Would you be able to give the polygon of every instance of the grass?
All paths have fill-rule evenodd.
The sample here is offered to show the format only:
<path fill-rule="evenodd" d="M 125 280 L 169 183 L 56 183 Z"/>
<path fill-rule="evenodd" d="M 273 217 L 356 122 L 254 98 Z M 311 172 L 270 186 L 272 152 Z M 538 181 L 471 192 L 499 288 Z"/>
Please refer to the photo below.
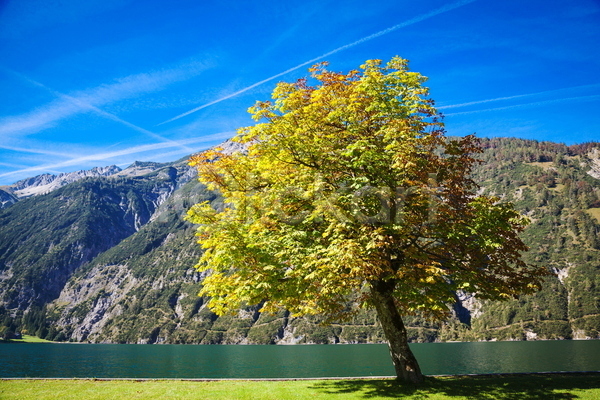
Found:
<path fill-rule="evenodd" d="M 11 339 L 10 342 L 19 343 L 51 343 L 53 342 L 43 339 L 39 338 L 35 336 L 26 335 L 22 335 L 22 339 Z"/>
<path fill-rule="evenodd" d="M 53 342 L 45 339 L 41 339 L 37 336 L 23 335 L 20 339 L 0 340 L 0 343 L 55 343 Z"/>
<path fill-rule="evenodd" d="M 589 215 L 593 217 L 599 222 L 600 222 L 600 208 L 590 208 L 586 210 Z"/>
<path fill-rule="evenodd" d="M 537 166 L 545 170 L 548 170 L 555 164 L 551 161 L 547 162 L 531 162 L 526 164 L 530 165 Z"/>
<path fill-rule="evenodd" d="M 391 379 L 304 380 L 290 381 L 246 381 L 242 380 L 208 381 L 161 380 L 66 380 L 54 379 L 32 380 L 25 379 L 13 380 L 0 380 L 0 398 L 4 400 L 55 399 L 79 399 L 84 400 L 129 399 L 243 400 L 325 399 L 329 400 L 386 399 L 441 400 L 445 399 L 514 400 L 533 400 L 600 399 L 600 373 L 576 373 L 572 374 L 540 374 L 442 377 L 428 377 L 424 385 L 416 386 L 400 383 Z"/>

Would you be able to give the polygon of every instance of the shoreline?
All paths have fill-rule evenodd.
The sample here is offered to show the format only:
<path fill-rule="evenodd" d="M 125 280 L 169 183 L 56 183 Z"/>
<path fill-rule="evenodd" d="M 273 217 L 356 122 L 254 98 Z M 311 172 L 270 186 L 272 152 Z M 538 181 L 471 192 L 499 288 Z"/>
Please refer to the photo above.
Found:
<path fill-rule="evenodd" d="M 300 381 L 312 381 L 353 380 L 395 380 L 396 376 L 365 376 L 363 377 L 321 377 L 299 378 L 108 378 L 88 377 L 84 378 L 78 377 L 67 378 L 63 377 L 0 377 L 0 381 L 25 380 L 46 380 L 69 381 L 125 381 L 142 382 L 147 381 L 151 382 L 170 381 L 195 382 L 218 382 L 222 381 L 227 382 L 251 382 L 253 381 L 260 382 Z M 438 375 L 424 375 L 428 378 L 442 378 L 481 377 L 506 377 L 529 376 L 587 375 L 600 375 L 600 371 L 549 371 L 545 372 L 504 373 L 476 374 L 462 374 L 452 375 L 448 374 Z"/>

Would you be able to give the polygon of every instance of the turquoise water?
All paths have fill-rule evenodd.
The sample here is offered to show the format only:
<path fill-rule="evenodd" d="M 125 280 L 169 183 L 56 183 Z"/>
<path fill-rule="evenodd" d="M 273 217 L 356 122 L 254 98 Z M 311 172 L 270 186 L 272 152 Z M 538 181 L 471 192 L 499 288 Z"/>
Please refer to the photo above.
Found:
<path fill-rule="evenodd" d="M 391 376 L 394 372 L 386 345 L 297 345 L 293 346 L 227 345 L 139 345 L 14 343 L 10 344 L 0 344 L 0 377 L 161 378 L 300 378 L 323 377 Z M 427 343 L 411 345 L 424 373 L 428 375 L 572 371 L 600 371 L 600 341 L 536 341 L 530 342 Z"/>

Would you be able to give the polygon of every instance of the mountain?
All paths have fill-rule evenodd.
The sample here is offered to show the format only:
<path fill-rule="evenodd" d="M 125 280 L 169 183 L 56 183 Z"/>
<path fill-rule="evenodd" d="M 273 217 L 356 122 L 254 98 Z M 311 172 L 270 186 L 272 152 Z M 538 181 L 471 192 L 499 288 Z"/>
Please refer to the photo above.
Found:
<path fill-rule="evenodd" d="M 206 300 L 197 296 L 203 276 L 193 268 L 201 252 L 194 240 L 195 228 L 182 219 L 191 204 L 208 201 L 215 207 L 222 207 L 221 198 L 197 182 L 194 171 L 182 160 L 174 163 L 136 163 L 123 170 L 98 169 L 95 175 L 82 177 L 46 191 L 32 189 L 45 187 L 58 179 L 43 178 L 21 181 L 22 189 L 7 192 L 6 208 L 0 211 L 0 324 L 4 330 L 19 330 L 54 340 L 119 343 L 358 343 L 383 341 L 383 334 L 372 312 L 365 311 L 350 321 L 324 327 L 318 317 L 294 318 L 284 311 L 277 315 L 261 314 L 258 306 L 249 306 L 231 315 L 218 317 L 206 308 Z M 483 139 L 483 161 L 473 174 L 483 193 L 494 195 L 512 203 L 533 221 L 522 236 L 531 248 L 525 257 L 528 262 L 542 264 L 554 272 L 539 293 L 506 302 L 482 302 L 458 292 L 453 317 L 446 323 L 436 323 L 413 317 L 406 317 L 411 341 L 598 338 L 600 329 L 600 143 L 573 146 L 515 139 Z M 15 197 L 16 193 L 32 193 L 27 197 Z"/>
<path fill-rule="evenodd" d="M 6 188 L 0 188 L 0 209 L 6 208 L 7 207 L 17 202 L 18 201 L 18 197 L 17 197 L 9 190 L 4 189 Z"/>
<path fill-rule="evenodd" d="M 19 199 L 47 193 L 66 185 L 85 178 L 92 177 L 110 176 L 122 171 L 119 167 L 113 165 L 105 167 L 96 167 L 90 170 L 85 170 L 67 173 L 62 173 L 58 175 L 48 174 L 44 174 L 21 180 L 9 186 L 0 187 L 0 199 L 2 199 L 2 192 L 6 193 L 13 197 L 13 201 L 8 201 L 6 205 L 14 204 Z M 4 202 L 0 208 L 4 208 Z"/>

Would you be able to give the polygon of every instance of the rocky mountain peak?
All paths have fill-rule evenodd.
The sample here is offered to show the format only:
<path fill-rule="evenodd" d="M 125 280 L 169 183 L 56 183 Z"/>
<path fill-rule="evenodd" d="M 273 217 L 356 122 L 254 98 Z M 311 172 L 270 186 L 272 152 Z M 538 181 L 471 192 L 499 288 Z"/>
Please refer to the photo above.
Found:
<path fill-rule="evenodd" d="M 43 174 L 33 177 L 21 180 L 7 187 L 8 191 L 18 198 L 24 198 L 42 194 L 48 193 L 61 187 L 84 178 L 90 177 L 111 176 L 121 171 L 121 168 L 115 165 L 103 167 L 95 167 L 89 170 L 83 170 L 55 175 L 53 174 Z"/>
<path fill-rule="evenodd" d="M 158 170 L 168 165 L 164 163 L 152 162 L 148 162 L 136 161 L 126 168 L 120 171 L 115 175 L 120 176 L 124 176 L 129 177 L 142 176 Z"/>

